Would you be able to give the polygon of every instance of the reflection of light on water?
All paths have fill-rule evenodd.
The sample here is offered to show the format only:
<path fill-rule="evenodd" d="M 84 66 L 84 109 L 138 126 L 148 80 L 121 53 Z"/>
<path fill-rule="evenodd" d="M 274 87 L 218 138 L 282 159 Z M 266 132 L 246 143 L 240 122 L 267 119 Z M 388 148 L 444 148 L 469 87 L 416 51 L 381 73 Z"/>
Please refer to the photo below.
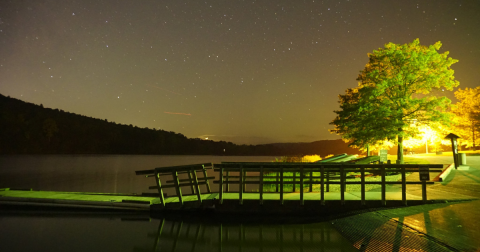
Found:
<path fill-rule="evenodd" d="M 154 239 L 153 251 L 240 251 L 245 250 L 264 251 L 317 251 L 325 249 L 336 251 L 356 251 L 352 245 L 347 241 L 328 223 L 284 225 L 216 224 L 189 223 L 181 221 L 175 222 L 161 220 L 155 239 L 152 235 L 148 235 Z"/>
<path fill-rule="evenodd" d="M 248 252 L 263 251 L 357 251 L 330 223 L 296 224 L 270 224 L 266 225 L 250 223 L 223 224 L 215 223 L 185 222 L 180 218 L 175 221 L 152 218 L 148 213 L 125 213 L 115 212 L 104 214 L 98 212 L 68 211 L 36 212 L 15 212 L 7 213 L 0 218 L 0 224 L 3 233 L 11 235 L 5 236 L 0 236 L 1 251 L 33 251 L 40 246 L 43 251 L 65 251 L 68 245 L 68 250 L 73 252 L 80 251 L 167 251 L 244 251 Z M 57 241 L 61 237 L 61 246 Z"/>
<path fill-rule="evenodd" d="M 420 213 L 418 214 L 404 217 L 404 223 L 412 228 L 420 231 L 425 233 L 427 232 L 424 219 L 424 213 Z M 418 221 L 421 220 L 423 221 Z"/>

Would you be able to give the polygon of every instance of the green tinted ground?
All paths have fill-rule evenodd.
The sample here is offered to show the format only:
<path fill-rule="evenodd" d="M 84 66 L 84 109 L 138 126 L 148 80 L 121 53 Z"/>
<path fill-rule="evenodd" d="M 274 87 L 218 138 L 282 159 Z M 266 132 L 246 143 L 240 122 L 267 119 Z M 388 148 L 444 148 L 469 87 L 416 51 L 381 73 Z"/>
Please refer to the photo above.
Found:
<path fill-rule="evenodd" d="M 469 170 L 454 170 L 444 182 L 428 186 L 428 195 L 429 199 L 441 197 L 455 199 L 470 198 L 472 201 L 455 202 L 447 201 L 446 203 L 423 205 L 401 208 L 395 208 L 356 215 L 341 219 L 335 224 L 339 230 L 345 230 L 344 234 L 356 247 L 366 251 L 468 251 L 479 251 L 480 245 L 480 216 L 479 212 L 480 206 L 480 186 L 480 157 L 467 157 L 467 164 L 471 166 Z M 410 195 L 421 196 L 421 188 L 417 186 L 407 186 L 407 191 Z M 438 156 L 424 156 L 431 163 L 440 163 L 446 157 Z M 435 250 L 431 245 L 433 241 L 435 248 L 443 246 L 444 250 Z M 412 237 L 421 238 L 422 242 L 415 238 L 415 244 L 412 243 Z M 422 250 L 414 250 L 416 245 Z"/>

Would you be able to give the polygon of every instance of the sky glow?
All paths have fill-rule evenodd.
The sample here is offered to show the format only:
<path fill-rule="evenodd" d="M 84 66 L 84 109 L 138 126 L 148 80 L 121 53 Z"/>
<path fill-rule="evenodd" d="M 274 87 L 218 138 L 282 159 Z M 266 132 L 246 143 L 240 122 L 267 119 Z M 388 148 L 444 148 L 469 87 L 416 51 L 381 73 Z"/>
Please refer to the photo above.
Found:
<path fill-rule="evenodd" d="M 356 77 L 368 61 L 367 54 L 389 42 L 404 44 L 419 38 L 422 45 L 430 45 L 440 40 L 443 45 L 440 52 L 451 51 L 449 56 L 460 61 L 452 66 L 461 88 L 478 86 L 480 65 L 480 1 L 439 0 L 435 1 L 387 1 L 381 0 L 317 1 L 147 1 L 64 0 L 26 1 L 2 0 L 0 4 L 0 93 L 29 102 L 66 111 L 125 124 L 177 132 L 189 137 L 251 144 L 281 142 L 310 142 L 323 139 L 336 139 L 340 137 L 327 132 L 335 115 L 332 110 L 338 109 L 338 95 L 344 93 L 345 89 L 357 86 Z M 453 99 L 453 92 L 444 92 Z"/>

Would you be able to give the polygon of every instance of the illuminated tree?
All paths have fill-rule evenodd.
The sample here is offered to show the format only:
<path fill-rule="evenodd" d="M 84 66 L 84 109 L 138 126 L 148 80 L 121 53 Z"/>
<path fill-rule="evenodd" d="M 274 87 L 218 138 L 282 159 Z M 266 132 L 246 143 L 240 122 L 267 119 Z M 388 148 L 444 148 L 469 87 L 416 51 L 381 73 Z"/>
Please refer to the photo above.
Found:
<path fill-rule="evenodd" d="M 345 139 L 353 141 L 351 145 L 363 147 L 368 144 L 380 142 L 386 140 L 395 141 L 398 145 L 397 151 L 399 162 L 403 164 L 403 137 L 414 136 L 418 133 L 417 127 L 410 127 L 413 120 L 419 125 L 434 122 L 448 122 L 449 114 L 443 112 L 449 107 L 451 101 L 447 98 L 434 96 L 430 91 L 445 89 L 450 90 L 459 85 L 459 81 L 454 80 L 453 71 L 450 66 L 458 61 L 448 57 L 449 52 L 437 53 L 441 46 L 441 41 L 429 46 L 422 46 L 417 38 L 412 43 L 401 45 L 390 43 L 368 55 L 370 60 L 358 77 L 359 87 L 355 89 L 348 89 L 345 95 L 340 95 L 340 110 L 335 112 L 338 116 L 330 123 L 336 126 L 331 132 L 339 134 Z"/>
<path fill-rule="evenodd" d="M 350 143 L 349 146 L 361 149 L 365 151 L 368 147 L 372 150 L 377 150 L 379 146 L 381 146 L 388 136 L 388 132 L 382 131 L 378 133 L 377 128 L 385 128 L 384 121 L 375 120 L 376 118 L 382 116 L 377 113 L 383 111 L 373 110 L 367 111 L 363 110 L 360 98 L 359 88 L 353 88 L 351 89 L 347 89 L 345 95 L 339 95 L 340 102 L 339 100 L 341 110 L 334 112 L 338 115 L 330 124 L 336 125 L 334 129 L 329 132 L 340 134 L 345 141 Z M 364 122 L 369 121 L 369 124 Z"/>
<path fill-rule="evenodd" d="M 428 153 L 429 151 L 429 146 L 433 146 L 435 152 L 438 151 L 439 145 L 444 145 L 448 146 L 451 144 L 450 140 L 443 139 L 448 133 L 448 129 L 439 124 L 432 124 L 431 123 L 432 127 L 428 125 L 423 125 L 418 127 L 419 134 L 415 137 L 409 137 L 404 140 L 404 147 L 411 149 L 425 146 L 425 152 Z"/>
<path fill-rule="evenodd" d="M 459 89 L 455 92 L 455 96 L 459 101 L 455 105 L 452 110 L 455 115 L 454 121 L 455 123 L 455 129 L 456 133 L 462 137 L 462 143 L 465 143 L 467 147 L 473 147 L 474 151 L 476 148 L 476 142 L 478 142 L 480 127 L 480 86 L 475 88 L 471 88 Z"/>

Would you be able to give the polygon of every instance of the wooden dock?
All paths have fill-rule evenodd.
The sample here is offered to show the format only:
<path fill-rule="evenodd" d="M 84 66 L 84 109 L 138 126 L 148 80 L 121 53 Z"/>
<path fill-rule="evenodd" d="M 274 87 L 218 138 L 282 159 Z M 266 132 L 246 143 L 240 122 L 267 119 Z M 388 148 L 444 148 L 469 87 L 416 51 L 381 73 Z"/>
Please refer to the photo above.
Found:
<path fill-rule="evenodd" d="M 413 205 L 434 202 L 427 197 L 427 186 L 436 183 L 428 180 L 406 181 L 407 173 L 438 174 L 445 168 L 443 164 L 418 165 L 414 164 L 356 164 L 351 162 L 329 163 L 224 163 L 216 164 L 208 163 L 166 167 L 137 171 L 137 175 L 145 176 L 151 185 L 146 187 L 154 192 L 148 192 L 141 195 L 86 193 L 51 192 L 0 189 L 0 204 L 7 205 L 44 206 L 52 207 L 113 209 L 124 210 L 163 212 L 174 211 L 211 211 L 221 213 L 299 213 L 306 212 L 327 213 L 375 207 Z M 422 197 L 409 194 L 406 186 L 421 187 Z M 398 185 L 402 190 L 387 191 L 387 185 Z M 395 181 L 386 181 L 390 174 L 397 174 Z M 376 190 L 366 190 L 372 186 L 377 186 Z"/>
<path fill-rule="evenodd" d="M 209 163 L 157 168 L 150 170 L 137 171 L 136 174 L 152 178 L 155 185 L 148 187 L 158 192 L 149 195 L 158 197 L 160 202 L 154 206 L 156 210 L 197 208 L 234 211 L 236 209 L 247 209 L 241 206 L 248 200 L 248 209 L 260 209 L 269 210 L 262 205 L 276 206 L 293 205 L 300 209 L 305 207 L 307 201 L 310 206 L 325 206 L 328 201 L 336 201 L 340 206 L 345 205 L 347 201 L 357 201 L 360 207 L 366 206 L 368 201 L 375 201 L 376 205 L 387 206 L 387 200 L 399 202 L 405 206 L 410 202 L 416 202 L 427 203 L 427 185 L 436 183 L 428 180 L 406 181 L 406 173 L 419 172 L 423 174 L 438 173 L 442 172 L 444 165 L 440 164 L 418 165 L 414 164 L 366 164 L 344 163 L 271 163 L 227 163 L 213 164 Z M 418 185 L 422 187 L 422 197 L 407 195 L 407 186 Z M 400 181 L 386 181 L 387 174 L 393 173 L 400 174 Z M 387 192 L 387 185 L 401 185 L 401 192 Z M 366 181 L 366 173 L 377 174 L 381 179 L 377 181 Z M 367 185 L 378 185 L 382 189 L 378 192 L 369 192 L 365 189 Z M 352 185 L 358 185 L 360 190 L 353 192 L 347 192 L 347 188 Z M 330 192 L 328 188 L 332 185 L 340 186 L 340 192 Z M 174 188 L 174 195 L 165 195 L 164 189 Z M 256 188 L 255 192 L 247 191 L 247 186 Z M 359 174 L 356 180 L 352 177 L 353 172 Z M 229 206 L 223 206 L 227 200 Z M 318 189 L 313 190 L 314 186 Z"/>

